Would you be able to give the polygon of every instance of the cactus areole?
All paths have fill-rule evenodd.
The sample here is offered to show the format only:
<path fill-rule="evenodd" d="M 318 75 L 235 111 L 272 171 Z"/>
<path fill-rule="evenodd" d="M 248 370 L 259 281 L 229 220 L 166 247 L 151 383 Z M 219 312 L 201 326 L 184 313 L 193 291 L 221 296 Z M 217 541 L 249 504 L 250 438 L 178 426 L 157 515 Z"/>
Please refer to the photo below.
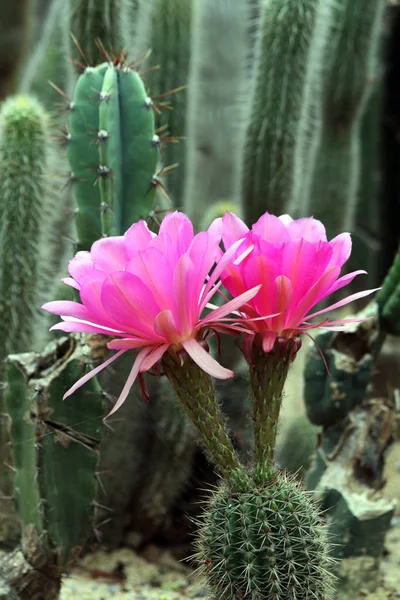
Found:
<path fill-rule="evenodd" d="M 155 131 L 154 104 L 147 94 L 140 74 L 120 57 L 113 62 L 107 62 L 94 67 L 87 67 L 78 79 L 70 109 L 67 154 L 71 169 L 70 180 L 73 185 L 76 202 L 76 227 L 78 235 L 78 249 L 88 250 L 94 241 L 105 236 L 122 234 L 134 221 L 146 216 L 152 208 L 157 181 L 155 174 L 159 155 L 159 145 Z"/>

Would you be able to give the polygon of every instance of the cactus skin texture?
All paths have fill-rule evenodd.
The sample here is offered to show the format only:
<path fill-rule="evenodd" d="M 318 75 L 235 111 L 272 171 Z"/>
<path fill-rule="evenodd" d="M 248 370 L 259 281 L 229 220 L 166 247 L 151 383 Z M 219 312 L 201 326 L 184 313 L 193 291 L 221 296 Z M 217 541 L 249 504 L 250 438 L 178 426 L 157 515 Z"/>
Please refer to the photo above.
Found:
<path fill-rule="evenodd" d="M 51 263 L 47 254 L 49 246 L 46 229 L 52 214 L 52 202 L 47 177 L 50 166 L 49 161 L 48 118 L 40 103 L 28 96 L 15 96 L 4 102 L 0 116 L 0 158 L 1 164 L 0 195 L 0 380 L 4 378 L 3 362 L 8 353 L 21 351 L 37 344 L 41 325 L 45 324 L 38 308 L 51 275 L 47 268 Z M 6 496 L 10 494 L 12 488 L 11 473 L 4 463 L 10 464 L 6 423 L 0 422 L 0 490 Z M 7 526 L 6 509 L 1 514 L 0 539 L 14 538 L 14 520 L 11 514 Z M 4 413 L 1 389 L 0 394 L 0 413 Z"/>
<path fill-rule="evenodd" d="M 208 508 L 200 522 L 197 546 L 198 552 L 196 557 L 206 575 L 214 597 L 223 600 L 241 599 L 246 600 L 258 600 L 262 598 L 270 600 L 285 600 L 289 598 L 325 600 L 331 598 L 332 578 L 329 574 L 331 560 L 326 551 L 326 532 L 312 499 L 292 480 L 276 472 L 276 476 L 263 485 L 252 481 L 247 490 L 233 492 L 224 483 L 211 498 Z"/>
<path fill-rule="evenodd" d="M 247 2 L 240 0 L 204 0 L 193 3 L 192 22 L 192 51 L 187 93 L 186 162 L 184 201 L 184 211 L 191 219 L 197 229 L 204 214 L 213 203 L 228 198 L 232 198 L 238 186 L 237 180 L 240 167 L 242 146 L 244 141 L 244 122 L 246 105 L 245 98 L 249 84 L 246 69 L 250 44 L 250 9 Z M 234 201 L 239 203 L 235 196 Z M 241 211 L 238 207 L 235 212 Z"/>
<path fill-rule="evenodd" d="M 152 207 L 157 181 L 155 174 L 159 153 L 159 138 L 155 134 L 153 104 L 147 96 L 144 85 L 138 73 L 123 64 L 103 63 L 94 68 L 88 66 L 78 80 L 70 111 L 67 155 L 71 168 L 71 176 L 77 205 L 76 218 L 76 227 L 78 235 L 78 248 L 88 250 L 95 240 L 108 235 L 122 235 L 138 218 L 145 218 Z"/>
<path fill-rule="evenodd" d="M 119 26 L 119 13 L 121 9 L 121 0 L 69 0 L 70 4 L 70 30 L 75 37 L 86 58 L 88 64 L 94 64 L 104 59 L 99 48 L 96 44 L 96 40 L 100 40 L 107 51 L 113 51 L 118 52 L 122 49 L 121 46 Z M 75 49 L 76 58 L 80 58 L 76 48 Z"/>
<path fill-rule="evenodd" d="M 322 65 L 320 72 L 322 79 L 318 84 L 317 101 L 314 106 L 316 119 L 315 127 L 316 137 L 311 144 L 308 159 L 311 165 L 309 184 L 305 184 L 298 205 L 302 215 L 310 214 L 326 223 L 328 238 L 340 231 L 354 231 L 361 174 L 361 125 L 366 106 L 379 76 L 382 30 L 386 0 L 341 0 L 332 4 L 329 13 L 329 24 L 325 27 L 326 43 L 324 51 L 321 55 Z"/>
<path fill-rule="evenodd" d="M 50 343 L 41 354 L 29 353 L 9 356 L 6 364 L 7 384 L 5 392 L 5 399 L 10 421 L 10 435 L 15 473 L 14 482 L 14 497 L 22 529 L 22 549 L 26 548 L 25 558 L 34 570 L 40 567 L 54 582 L 54 587 L 58 586 L 62 572 L 81 550 L 92 529 L 95 512 L 95 500 L 97 489 L 96 473 L 98 461 L 98 453 L 104 413 L 103 397 L 98 383 L 94 378 L 89 385 L 75 393 L 74 402 L 61 402 L 62 395 L 84 372 L 91 359 L 91 349 L 77 335 Z M 38 565 L 28 552 L 34 544 L 42 556 L 42 564 Z M 33 596 L 21 595 L 21 599 L 26 598 Z"/>
<path fill-rule="evenodd" d="M 154 0 L 151 17 L 151 35 L 149 41 L 149 45 L 151 49 L 151 63 L 159 68 L 149 73 L 147 81 L 153 98 L 165 93 L 187 85 L 191 52 L 191 16 L 193 4 L 192 0 Z M 185 174 L 185 143 L 181 141 L 167 144 L 162 154 L 162 161 L 165 166 L 177 164 L 179 166 L 170 171 L 165 179 L 165 186 L 175 206 L 181 206 L 183 201 L 183 185 Z M 163 111 L 157 118 L 157 126 L 176 138 L 181 138 L 185 136 L 187 112 L 187 90 L 183 89 L 171 97 L 170 103 L 172 110 Z"/>
<path fill-rule="evenodd" d="M 267 210 L 275 214 L 281 214 L 290 192 L 292 184 L 293 155 L 295 143 L 296 129 L 301 109 L 302 95 L 307 67 L 307 60 L 314 27 L 315 15 L 319 0 L 267 0 L 261 8 L 261 22 L 256 81 L 250 120 L 248 125 L 242 179 L 243 203 L 246 223 L 254 223 Z"/>

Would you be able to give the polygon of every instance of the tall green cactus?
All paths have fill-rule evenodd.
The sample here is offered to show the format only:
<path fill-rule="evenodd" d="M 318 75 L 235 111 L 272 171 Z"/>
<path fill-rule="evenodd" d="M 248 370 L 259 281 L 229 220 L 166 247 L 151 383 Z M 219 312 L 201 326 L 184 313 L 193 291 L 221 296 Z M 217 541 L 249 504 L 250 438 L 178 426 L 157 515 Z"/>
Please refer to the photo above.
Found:
<path fill-rule="evenodd" d="M 61 574 L 78 553 L 91 532 L 95 513 L 95 501 L 97 486 L 96 473 L 98 461 L 98 450 L 104 413 L 103 400 L 100 387 L 94 378 L 88 386 L 75 393 L 75 402 L 62 402 L 63 392 L 82 376 L 91 358 L 91 350 L 77 335 L 50 343 L 42 354 L 28 353 L 9 356 L 7 360 L 7 386 L 5 392 L 5 399 L 10 421 L 10 435 L 14 468 L 14 497 L 22 528 L 22 545 L 24 556 L 32 571 L 42 571 L 52 580 L 54 589 L 59 587 Z M 29 575 L 24 571 L 20 576 L 20 583 L 15 583 L 14 589 Z M 37 564 L 37 556 L 41 557 L 42 564 Z M 21 598 L 33 598 L 22 594 Z M 30 555 L 34 546 L 35 554 Z"/>
<path fill-rule="evenodd" d="M 87 250 L 95 240 L 102 236 L 124 233 L 135 220 L 146 217 L 151 208 L 157 183 L 156 169 L 159 153 L 159 138 L 155 133 L 153 104 L 138 73 L 125 64 L 118 61 L 114 64 L 105 63 L 93 68 L 88 66 L 78 80 L 70 109 L 67 155 L 71 166 L 71 178 L 77 203 L 76 222 L 78 237 L 78 248 Z"/>
<path fill-rule="evenodd" d="M 48 252 L 50 245 L 47 230 L 52 214 L 52 202 L 48 179 L 50 163 L 50 143 L 48 135 L 48 117 L 41 105 L 35 99 L 25 96 L 10 97 L 2 106 L 0 116 L 0 157 L 2 168 L 0 183 L 0 251 L 1 255 L 0 276 L 0 380 L 4 377 L 3 362 L 8 353 L 22 351 L 39 342 L 41 333 L 39 325 L 45 323 L 39 312 L 40 302 L 49 283 L 51 272 L 50 268 L 51 262 Z M 0 426 L 0 488 L 3 495 L 10 495 L 12 487 L 11 473 L 5 464 L 10 462 L 6 424 L 2 419 Z M 0 521 L 1 538 L 8 536 L 7 529 L 13 530 L 13 517 L 3 510 Z M 0 413 L 5 412 L 0 389 Z"/>
<path fill-rule="evenodd" d="M 114 52 L 118 54 L 121 50 L 121 44 L 119 26 L 119 15 L 121 8 L 121 0 L 69 0 L 70 8 L 70 29 L 77 41 L 86 59 L 86 64 L 94 64 L 105 59 L 95 41 L 99 39 L 108 52 Z M 83 59 L 79 55 L 76 48 L 72 48 L 76 58 Z"/>
<path fill-rule="evenodd" d="M 151 17 L 151 33 L 149 37 L 149 46 L 151 50 L 150 63 L 159 68 L 149 73 L 147 80 L 152 96 L 156 97 L 166 92 L 174 90 L 187 85 L 190 61 L 192 31 L 191 28 L 191 14 L 193 10 L 193 2 L 189 0 L 153 0 L 153 7 Z M 164 166 L 178 164 L 178 168 L 171 170 L 165 180 L 165 185 L 176 207 L 182 206 L 183 198 L 183 185 L 185 174 L 185 143 L 178 138 L 185 137 L 187 112 L 187 92 L 185 88 L 171 98 L 171 110 L 165 110 L 157 117 L 157 126 L 161 128 L 176 139 L 163 148 L 162 159 Z"/>
<path fill-rule="evenodd" d="M 244 100 L 249 82 L 246 70 L 250 44 L 250 9 L 247 3 L 240 0 L 203 0 L 194 3 L 192 17 L 192 51 L 188 85 L 188 107 L 186 137 L 186 166 L 184 200 L 184 210 L 198 227 L 203 216 L 213 202 L 232 198 L 236 188 L 240 165 L 241 150 L 244 136 L 244 119 L 246 104 Z"/>
<path fill-rule="evenodd" d="M 70 54 L 70 45 L 71 39 L 69 30 L 65 25 L 69 18 L 69 4 L 63 0 L 53 0 L 43 18 L 44 22 L 39 29 L 40 34 L 29 58 L 26 62 L 20 76 L 19 87 L 20 93 L 34 93 L 47 108 L 54 111 L 58 99 L 56 91 L 49 82 L 61 89 L 68 95 L 72 93 L 75 77 L 74 69 Z"/>
<path fill-rule="evenodd" d="M 385 0 L 341 0 L 337 2 L 327 2 L 329 10 L 322 14 L 316 25 L 316 36 L 325 37 L 325 44 L 319 54 L 319 62 L 310 65 L 312 102 L 306 107 L 313 131 L 312 141 L 304 139 L 298 148 L 303 164 L 308 162 L 308 176 L 300 178 L 300 173 L 296 173 L 297 181 L 291 205 L 296 205 L 296 212 L 302 216 L 312 214 L 327 225 L 328 236 L 340 230 L 353 231 L 360 183 L 361 149 L 360 145 L 361 135 L 360 131 L 362 118 L 368 100 L 379 75 L 380 50 Z"/>
<path fill-rule="evenodd" d="M 51 145 L 49 137 L 49 122 L 48 117 L 41 105 L 33 98 L 26 96 L 17 96 L 9 99 L 3 104 L 0 116 L 0 158 L 2 166 L 2 174 L 0 180 L 0 251 L 1 255 L 0 280 L 0 357 L 1 361 L 10 351 L 21 351 L 32 346 L 35 334 L 35 327 L 39 314 L 38 306 L 48 283 L 50 266 L 46 264 L 49 222 L 54 212 L 54 204 L 50 192 L 49 180 Z"/>
<path fill-rule="evenodd" d="M 308 66 L 309 50 L 314 30 L 315 15 L 321 0 L 267 0 L 261 8 L 261 25 L 259 45 L 258 67 L 250 120 L 248 126 L 242 178 L 242 192 L 244 211 L 246 222 L 253 223 L 267 210 L 280 215 L 291 191 L 294 148 L 296 140 L 296 128 L 301 111 L 303 90 Z"/>

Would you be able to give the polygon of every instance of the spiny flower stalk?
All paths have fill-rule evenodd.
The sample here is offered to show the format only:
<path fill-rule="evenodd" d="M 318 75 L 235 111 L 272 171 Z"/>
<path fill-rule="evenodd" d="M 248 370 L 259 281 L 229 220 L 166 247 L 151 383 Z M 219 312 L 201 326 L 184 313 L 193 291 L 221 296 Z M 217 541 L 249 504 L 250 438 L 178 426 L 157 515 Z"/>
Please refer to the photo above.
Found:
<path fill-rule="evenodd" d="M 192 223 L 184 214 L 177 212 L 166 215 L 157 234 L 151 232 L 143 220 L 132 225 L 125 235 L 100 239 L 92 245 L 90 252 L 80 250 L 68 265 L 71 278 L 64 279 L 65 283 L 79 290 L 81 302 L 59 301 L 46 303 L 42 308 L 62 317 L 63 321 L 51 328 L 71 332 L 99 333 L 112 336 L 107 348 L 119 351 L 115 355 L 83 377 L 67 392 L 66 397 L 128 350 L 138 350 L 132 369 L 119 398 L 110 414 L 114 413 L 124 402 L 134 382 L 138 377 L 144 389 L 143 373 L 156 365 L 168 351 L 175 355 L 184 350 L 202 370 L 214 377 L 225 379 L 235 374 L 222 366 L 205 350 L 204 343 L 209 331 L 230 331 L 236 334 L 242 330 L 227 315 L 252 298 L 258 292 L 259 286 L 203 316 L 203 312 L 216 292 L 219 275 L 225 269 L 236 249 L 236 244 L 223 256 L 219 255 L 220 231 L 212 225 L 207 231 L 194 235 Z"/>

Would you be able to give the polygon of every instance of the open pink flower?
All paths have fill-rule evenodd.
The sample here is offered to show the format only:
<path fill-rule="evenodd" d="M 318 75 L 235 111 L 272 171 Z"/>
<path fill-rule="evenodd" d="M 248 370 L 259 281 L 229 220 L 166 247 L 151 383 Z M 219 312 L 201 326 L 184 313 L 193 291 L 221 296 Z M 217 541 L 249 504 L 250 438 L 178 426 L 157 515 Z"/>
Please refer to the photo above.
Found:
<path fill-rule="evenodd" d="M 234 298 L 261 284 L 260 291 L 239 311 L 247 318 L 246 327 L 261 335 L 264 352 L 271 351 L 278 336 L 284 338 L 293 338 L 310 328 L 342 325 L 353 320 L 328 321 L 328 319 L 312 324 L 307 321 L 369 294 L 377 290 L 368 290 L 353 294 L 329 307 L 311 313 L 311 309 L 319 302 L 351 282 L 357 275 L 366 272 L 359 270 L 340 277 L 341 268 L 351 254 L 351 238 L 349 233 L 343 233 L 327 242 L 325 228 L 321 222 L 313 218 L 293 220 L 288 214 L 277 217 L 266 212 L 250 230 L 237 216 L 227 212 L 223 218 L 214 222 L 214 226 L 223 230 L 223 242 L 226 250 L 230 249 L 241 240 L 232 260 L 221 274 L 221 281 Z M 252 343 L 248 337 L 245 344 Z M 277 315 L 264 318 L 268 315 Z"/>
<path fill-rule="evenodd" d="M 233 376 L 233 372 L 221 366 L 207 351 L 201 342 L 209 330 L 234 331 L 237 326 L 226 316 L 252 298 L 258 292 L 258 286 L 205 316 L 201 315 L 215 292 L 219 276 L 231 259 L 238 243 L 222 256 L 219 247 L 221 239 L 220 227 L 212 225 L 208 231 L 194 235 L 192 223 L 184 214 L 177 212 L 165 216 L 158 235 L 151 232 L 144 221 L 133 224 L 124 236 L 104 238 L 95 242 L 89 252 L 78 252 L 69 264 L 70 277 L 62 281 L 79 290 L 81 302 L 57 301 L 46 303 L 42 308 L 60 317 L 64 320 L 51 328 L 71 332 L 99 333 L 113 336 L 107 347 L 119 352 L 83 377 L 65 394 L 65 398 L 128 350 L 138 349 L 132 369 L 119 398 L 110 414 L 116 411 L 125 400 L 136 378 L 142 373 L 151 369 L 171 347 L 176 351 L 183 349 L 205 371 L 212 376 L 223 379 Z"/>

